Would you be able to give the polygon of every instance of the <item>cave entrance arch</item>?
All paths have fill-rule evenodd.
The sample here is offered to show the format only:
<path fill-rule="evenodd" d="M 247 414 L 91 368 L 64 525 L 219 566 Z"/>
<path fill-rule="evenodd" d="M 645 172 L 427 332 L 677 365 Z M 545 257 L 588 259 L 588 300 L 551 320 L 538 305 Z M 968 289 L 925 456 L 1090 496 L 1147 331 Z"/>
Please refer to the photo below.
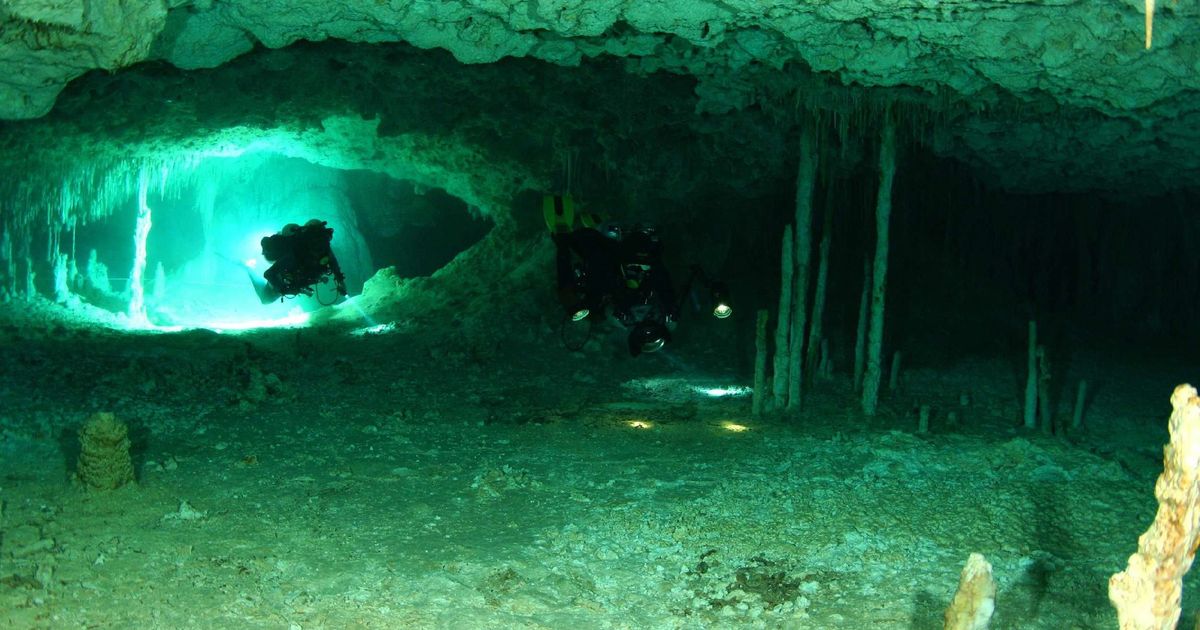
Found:
<path fill-rule="evenodd" d="M 154 220 L 146 244 L 144 286 L 147 318 L 152 325 L 235 329 L 302 322 L 306 314 L 336 301 L 333 285 L 318 286 L 315 296 L 286 299 L 262 305 L 247 275 L 261 275 L 269 265 L 261 255 L 260 240 L 290 223 L 302 224 L 313 218 L 327 221 L 334 230 L 333 249 L 345 274 L 351 297 L 361 291 L 364 282 L 378 270 L 394 266 L 399 277 L 429 276 L 484 237 L 493 225 L 461 200 L 441 190 L 374 172 L 340 170 L 273 153 L 249 153 L 236 157 L 210 157 L 183 173 L 170 174 L 175 183 L 149 198 Z M 116 312 L 126 303 L 135 253 L 133 238 L 137 200 L 119 205 L 105 220 L 79 226 L 73 237 L 78 270 L 74 287 L 85 301 Z"/>

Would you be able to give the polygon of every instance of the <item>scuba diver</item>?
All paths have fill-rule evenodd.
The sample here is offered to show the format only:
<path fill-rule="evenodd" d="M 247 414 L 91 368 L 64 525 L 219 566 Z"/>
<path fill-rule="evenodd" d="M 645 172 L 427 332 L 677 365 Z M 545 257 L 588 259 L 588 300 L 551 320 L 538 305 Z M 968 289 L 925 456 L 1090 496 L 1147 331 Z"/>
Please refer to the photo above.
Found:
<path fill-rule="evenodd" d="M 663 261 L 663 247 L 656 230 L 652 226 L 637 224 L 628 227 L 615 223 L 598 223 L 598 217 L 582 212 L 579 228 L 575 226 L 575 208 L 570 196 L 547 196 L 544 201 L 544 214 L 556 247 L 556 261 L 559 298 L 566 310 L 565 316 L 574 322 L 603 320 L 609 313 L 629 331 L 628 348 L 632 356 L 659 351 L 669 341 L 680 309 L 670 274 Z M 689 294 L 693 281 L 699 279 L 711 289 L 719 303 L 713 314 L 722 319 L 731 313 L 723 285 L 709 280 L 698 266 L 694 266 L 683 295 Z"/>
<path fill-rule="evenodd" d="M 312 219 L 303 225 L 287 224 L 280 232 L 263 238 L 261 244 L 263 257 L 272 264 L 264 273 L 261 279 L 247 269 L 258 295 L 264 305 L 280 298 L 300 295 L 313 296 L 315 291 L 315 286 L 332 276 L 334 280 L 337 293 L 341 296 L 347 296 L 344 276 L 331 247 L 333 229 L 328 227 L 326 221 Z"/>

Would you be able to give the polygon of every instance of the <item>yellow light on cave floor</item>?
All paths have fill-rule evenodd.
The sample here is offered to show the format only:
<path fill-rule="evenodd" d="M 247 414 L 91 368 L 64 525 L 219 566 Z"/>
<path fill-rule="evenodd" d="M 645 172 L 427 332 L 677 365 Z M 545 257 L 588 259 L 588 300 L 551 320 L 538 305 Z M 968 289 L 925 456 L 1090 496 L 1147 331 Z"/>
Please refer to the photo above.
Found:
<path fill-rule="evenodd" d="M 731 432 L 738 433 L 749 431 L 749 427 L 745 425 L 740 424 L 730 421 L 725 421 L 720 424 L 724 429 Z"/>
<path fill-rule="evenodd" d="M 631 420 L 626 423 L 628 427 L 639 429 L 649 429 L 653 427 L 653 425 L 650 421 L 646 420 L 639 420 Z"/>

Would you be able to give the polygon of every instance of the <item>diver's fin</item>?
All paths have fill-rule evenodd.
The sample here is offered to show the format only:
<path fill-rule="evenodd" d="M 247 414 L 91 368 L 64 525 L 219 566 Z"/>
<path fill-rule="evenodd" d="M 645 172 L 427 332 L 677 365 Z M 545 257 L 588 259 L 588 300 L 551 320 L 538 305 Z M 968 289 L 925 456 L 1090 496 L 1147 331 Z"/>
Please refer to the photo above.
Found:
<path fill-rule="evenodd" d="M 246 271 L 254 289 L 262 304 L 269 304 L 282 297 L 266 280 L 253 272 L 247 265 Z"/>
<path fill-rule="evenodd" d="M 585 228 L 594 228 L 608 219 L 601 214 L 588 211 L 581 211 L 579 215 L 580 224 Z"/>
<path fill-rule="evenodd" d="M 553 234 L 569 232 L 573 229 L 575 221 L 575 213 L 574 202 L 570 195 L 544 195 L 543 200 L 543 214 L 548 229 Z"/>

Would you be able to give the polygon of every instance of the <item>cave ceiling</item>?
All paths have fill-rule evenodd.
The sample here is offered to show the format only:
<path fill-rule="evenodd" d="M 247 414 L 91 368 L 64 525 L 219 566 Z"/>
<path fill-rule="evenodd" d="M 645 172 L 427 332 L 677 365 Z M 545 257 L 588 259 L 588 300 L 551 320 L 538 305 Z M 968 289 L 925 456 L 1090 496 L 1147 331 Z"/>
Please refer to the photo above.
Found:
<path fill-rule="evenodd" d="M 293 154 L 341 168 L 369 168 L 440 186 L 485 209 L 522 189 L 548 185 L 548 166 L 575 149 L 603 149 L 608 169 L 636 167 L 661 179 L 678 167 L 679 156 L 633 157 L 639 145 L 669 146 L 709 157 L 733 178 L 781 172 L 797 120 L 809 114 L 868 138 L 885 110 L 900 118 L 910 140 L 969 165 L 986 182 L 1020 192 L 1091 191 L 1151 194 L 1187 187 L 1200 162 L 1200 37 L 1200 2 L 1161 3 L 1154 18 L 1152 47 L 1146 48 L 1145 8 L 1141 2 L 861 0 L 798 2 L 662 0 L 444 0 L 0 0 L 0 119 L 7 120 L 0 162 L 51 163 L 84 152 L 145 158 L 158 152 L 219 151 L 240 133 L 263 139 L 287 135 Z M 439 56 L 408 55 L 401 70 L 397 45 Z M 680 174 L 663 187 L 694 185 Z"/>

